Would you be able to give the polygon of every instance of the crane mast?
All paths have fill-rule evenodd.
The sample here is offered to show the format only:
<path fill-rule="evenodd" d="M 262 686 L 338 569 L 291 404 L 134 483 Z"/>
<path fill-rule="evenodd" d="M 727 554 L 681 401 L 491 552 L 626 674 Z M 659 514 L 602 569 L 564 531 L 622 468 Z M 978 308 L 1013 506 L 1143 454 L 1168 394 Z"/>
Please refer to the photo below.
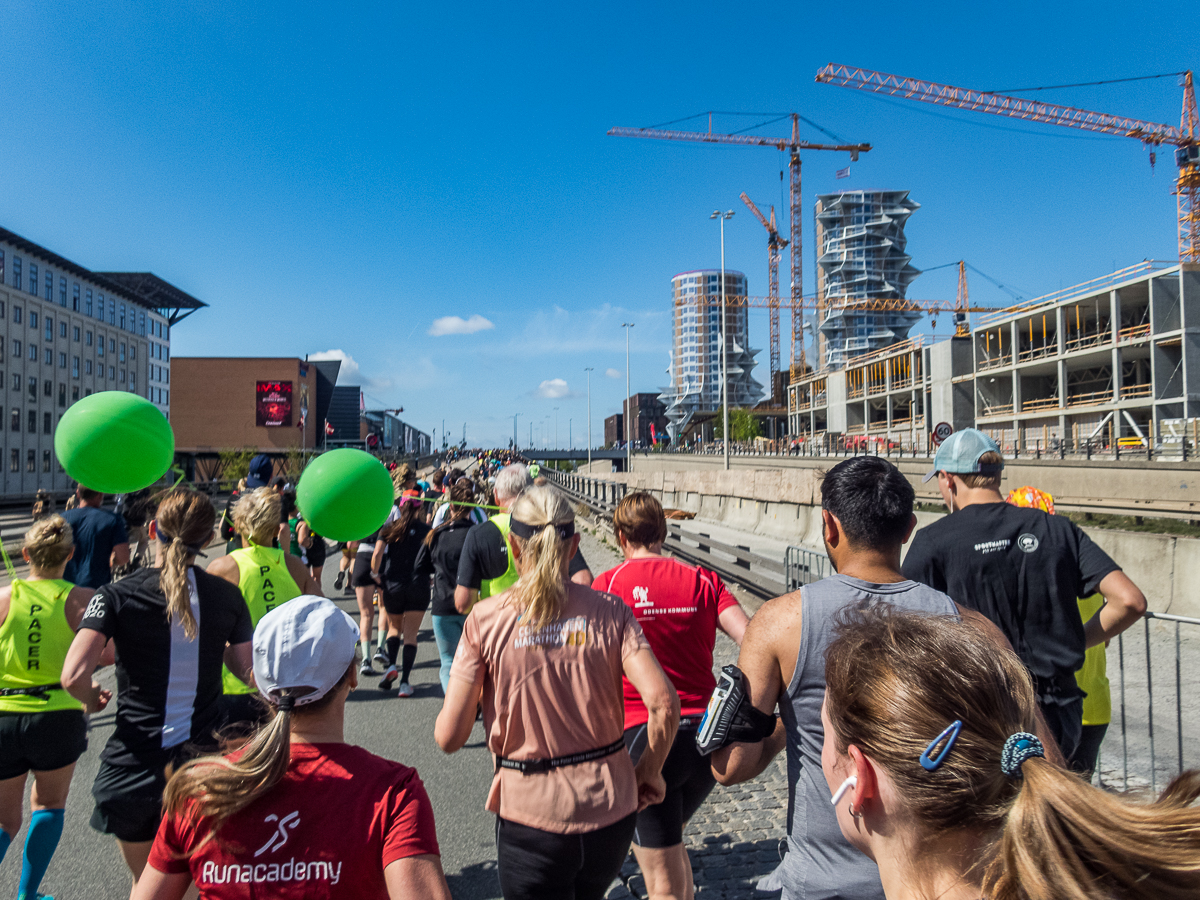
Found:
<path fill-rule="evenodd" d="M 769 340 L 771 387 L 773 400 L 774 396 L 776 377 L 780 370 L 779 264 L 781 260 L 781 250 L 790 243 L 780 237 L 775 221 L 774 206 L 770 210 L 770 220 L 766 218 L 744 191 L 739 197 L 768 232 L 769 283 L 768 291 L 770 336 Z M 803 366 L 804 351 L 801 345 L 801 358 Z"/>

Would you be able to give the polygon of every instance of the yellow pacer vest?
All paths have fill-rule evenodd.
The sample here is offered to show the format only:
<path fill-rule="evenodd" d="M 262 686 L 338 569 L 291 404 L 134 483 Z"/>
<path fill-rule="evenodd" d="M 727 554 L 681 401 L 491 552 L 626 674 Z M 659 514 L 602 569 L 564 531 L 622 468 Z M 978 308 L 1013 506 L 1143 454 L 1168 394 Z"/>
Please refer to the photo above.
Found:
<path fill-rule="evenodd" d="M 508 537 L 511 527 L 511 517 L 509 513 L 501 513 L 491 517 L 490 521 L 494 523 L 501 532 L 505 545 L 505 553 L 508 560 L 508 568 L 504 574 L 496 578 L 482 581 L 480 589 L 480 599 L 500 594 L 517 582 L 519 576 L 511 550 L 508 544 Z"/>
<path fill-rule="evenodd" d="M 31 580 L 13 580 L 9 611 L 0 629 L 0 688 L 25 688 L 60 683 L 64 659 L 75 635 L 65 617 L 65 604 L 74 584 L 61 580 Z M 41 695 L 16 695 L 0 697 L 0 712 L 23 713 L 83 709 L 82 704 L 60 688 Z"/>
<path fill-rule="evenodd" d="M 233 551 L 230 555 L 237 563 L 239 571 L 239 588 L 248 606 L 252 622 L 255 626 L 264 615 L 283 603 L 300 595 L 301 591 L 287 568 L 284 550 L 250 543 L 248 547 Z M 256 689 L 243 683 L 227 667 L 223 667 L 223 685 L 225 694 L 245 694 L 254 693 Z"/>

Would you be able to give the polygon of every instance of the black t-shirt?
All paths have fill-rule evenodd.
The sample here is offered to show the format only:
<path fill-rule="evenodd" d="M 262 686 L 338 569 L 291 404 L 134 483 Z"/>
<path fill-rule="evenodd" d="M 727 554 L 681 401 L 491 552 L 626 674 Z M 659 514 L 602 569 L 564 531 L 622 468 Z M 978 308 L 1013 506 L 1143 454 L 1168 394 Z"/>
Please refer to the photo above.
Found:
<path fill-rule="evenodd" d="M 460 559 L 456 583 L 477 591 L 484 580 L 501 577 L 508 570 L 508 545 L 503 534 L 495 523 L 489 520 L 472 528 L 468 534 Z M 577 551 L 570 561 L 568 574 L 572 575 L 589 568 L 581 551 Z"/>
<path fill-rule="evenodd" d="M 901 570 L 906 577 L 947 593 L 953 600 L 988 617 L 1002 630 L 1034 677 L 1039 695 L 1080 696 L 1073 674 L 1084 664 L 1085 639 L 1077 599 L 1093 594 L 1104 577 L 1120 567 L 1069 519 L 1001 502 L 971 505 L 923 528 L 916 534 Z"/>
<path fill-rule="evenodd" d="M 141 569 L 118 583 L 106 585 L 92 597 L 79 628 L 97 631 L 115 641 L 118 693 L 115 729 L 100 758 L 115 765 L 160 767 L 166 752 L 189 741 L 215 750 L 214 730 L 218 717 L 218 702 L 222 694 L 222 665 L 226 645 L 250 642 L 253 632 L 248 606 L 237 586 L 192 566 L 195 581 L 199 628 L 196 639 L 188 641 L 181 624 L 166 621 L 166 600 L 159 583 L 160 569 Z"/>
<path fill-rule="evenodd" d="M 129 543 L 124 518 L 109 511 L 92 507 L 80 507 L 62 512 L 63 519 L 71 526 L 74 538 L 75 554 L 67 563 L 63 579 L 82 587 L 98 588 L 111 582 L 110 560 L 114 546 Z"/>
<path fill-rule="evenodd" d="M 468 519 L 464 518 L 451 521 L 439 529 L 428 546 L 423 543 L 414 564 L 414 579 L 425 578 L 432 574 L 434 579 L 431 611 L 433 615 L 458 615 L 454 602 L 454 592 L 457 585 L 457 574 L 463 547 L 468 535 L 475 524 Z"/>
<path fill-rule="evenodd" d="M 428 580 L 417 579 L 414 574 L 414 564 L 424 540 L 430 529 L 428 525 L 414 517 L 411 521 L 407 532 L 401 540 L 386 543 L 381 564 L 381 579 L 384 590 L 390 593 L 408 592 L 414 588 L 427 598 L 429 590 Z"/>

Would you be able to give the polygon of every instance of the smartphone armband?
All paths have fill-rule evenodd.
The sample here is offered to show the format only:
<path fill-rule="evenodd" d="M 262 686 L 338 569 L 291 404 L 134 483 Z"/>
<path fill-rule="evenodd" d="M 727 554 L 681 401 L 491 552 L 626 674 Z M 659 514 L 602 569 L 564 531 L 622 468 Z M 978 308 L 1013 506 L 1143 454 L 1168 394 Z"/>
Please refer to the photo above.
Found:
<path fill-rule="evenodd" d="M 722 668 L 720 676 L 697 732 L 696 743 L 700 754 L 706 756 L 733 742 L 759 742 L 772 734 L 775 728 L 776 717 L 756 709 L 747 698 L 743 673 L 735 665 L 727 665 Z"/>

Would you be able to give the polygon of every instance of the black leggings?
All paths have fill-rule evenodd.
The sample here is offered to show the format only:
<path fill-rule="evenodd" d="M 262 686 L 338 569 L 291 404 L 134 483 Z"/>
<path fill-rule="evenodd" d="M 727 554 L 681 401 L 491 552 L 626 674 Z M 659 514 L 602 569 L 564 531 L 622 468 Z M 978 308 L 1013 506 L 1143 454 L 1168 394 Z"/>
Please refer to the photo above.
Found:
<path fill-rule="evenodd" d="M 594 831 L 577 834 L 559 834 L 523 825 L 497 817 L 496 837 L 499 878 L 504 900 L 601 900 L 618 874 L 627 855 L 637 818 L 636 812 L 617 822 Z"/>

